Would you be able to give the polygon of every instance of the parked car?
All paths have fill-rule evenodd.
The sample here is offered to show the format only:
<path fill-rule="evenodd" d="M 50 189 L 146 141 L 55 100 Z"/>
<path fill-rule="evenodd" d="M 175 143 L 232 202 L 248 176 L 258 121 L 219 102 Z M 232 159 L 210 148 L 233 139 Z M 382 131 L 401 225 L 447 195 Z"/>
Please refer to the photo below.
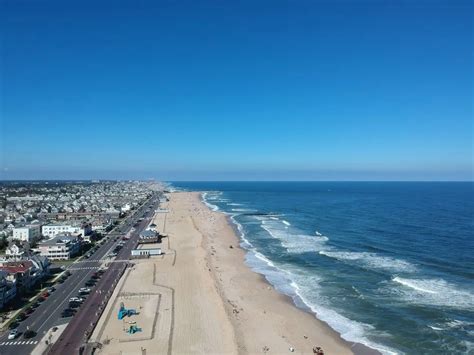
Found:
<path fill-rule="evenodd" d="M 95 285 L 95 281 L 94 280 L 90 280 L 86 282 L 85 285 L 85 286 L 90 287 L 94 286 Z"/>
<path fill-rule="evenodd" d="M 73 301 L 69 301 L 69 308 L 74 309 L 80 307 L 81 303 L 79 302 Z"/>
<path fill-rule="evenodd" d="M 10 331 L 8 335 L 8 340 L 12 340 L 16 338 L 18 334 L 18 330 L 16 329 L 14 329 Z"/>
<path fill-rule="evenodd" d="M 26 313 L 20 313 L 16 318 L 16 320 L 21 322 L 22 321 L 26 319 L 27 317 Z"/>
<path fill-rule="evenodd" d="M 69 299 L 69 302 L 78 302 L 82 303 L 84 300 L 84 298 L 80 297 L 73 297 Z"/>
<path fill-rule="evenodd" d="M 45 300 L 45 297 L 41 296 L 40 295 L 37 299 L 37 301 L 41 303 L 42 302 Z"/>
<path fill-rule="evenodd" d="M 80 288 L 79 291 L 81 293 L 90 293 L 91 289 L 90 291 L 90 288 L 84 287 L 82 288 Z"/>
<path fill-rule="evenodd" d="M 25 312 L 27 314 L 31 314 L 34 310 L 31 306 L 27 308 L 26 307 Z"/>
<path fill-rule="evenodd" d="M 10 322 L 9 329 L 12 330 L 18 327 L 19 325 L 20 324 L 16 321 L 15 321 L 11 323 Z"/>
<path fill-rule="evenodd" d="M 75 313 L 76 312 L 72 309 L 70 308 L 66 308 L 68 309 L 63 310 L 61 314 L 61 317 L 64 318 L 72 317 Z"/>
<path fill-rule="evenodd" d="M 34 338 L 32 337 L 36 336 L 36 332 L 30 329 L 26 330 L 23 334 L 23 336 L 25 339 Z"/>
<path fill-rule="evenodd" d="M 51 293 L 53 292 L 57 289 L 53 286 L 50 287 L 46 290 L 50 293 Z"/>

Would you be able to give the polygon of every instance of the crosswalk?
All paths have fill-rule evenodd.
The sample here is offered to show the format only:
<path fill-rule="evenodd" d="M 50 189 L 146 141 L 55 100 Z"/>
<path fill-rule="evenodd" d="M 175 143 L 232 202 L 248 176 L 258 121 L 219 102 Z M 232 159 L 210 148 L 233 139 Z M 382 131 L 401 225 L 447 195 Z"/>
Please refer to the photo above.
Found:
<path fill-rule="evenodd" d="M 70 269 L 74 267 L 73 265 L 77 264 L 94 263 L 100 263 L 105 262 L 109 263 L 120 262 L 130 262 L 130 260 L 128 259 L 118 259 L 110 260 L 110 258 L 106 257 L 104 257 L 98 260 L 83 260 L 77 261 L 71 266 L 67 268 Z"/>
<path fill-rule="evenodd" d="M 0 346 L 6 346 L 23 345 L 36 345 L 38 342 L 38 340 L 21 341 L 21 340 L 19 341 L 10 341 L 2 342 L 1 341 Z"/>

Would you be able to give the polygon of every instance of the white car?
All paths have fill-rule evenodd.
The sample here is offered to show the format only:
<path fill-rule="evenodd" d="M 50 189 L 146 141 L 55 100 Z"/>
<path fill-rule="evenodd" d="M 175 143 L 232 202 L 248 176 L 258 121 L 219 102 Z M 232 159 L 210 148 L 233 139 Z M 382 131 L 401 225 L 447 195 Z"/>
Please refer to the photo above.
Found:
<path fill-rule="evenodd" d="M 81 293 L 90 293 L 90 289 L 88 288 L 82 287 L 84 288 L 80 288 L 79 291 Z"/>
<path fill-rule="evenodd" d="M 78 302 L 80 303 L 84 301 L 84 299 L 79 297 L 73 297 L 69 299 L 69 302 Z"/>
<path fill-rule="evenodd" d="M 10 340 L 15 339 L 18 334 L 18 332 L 15 328 L 14 330 L 11 330 L 8 335 L 8 340 Z"/>

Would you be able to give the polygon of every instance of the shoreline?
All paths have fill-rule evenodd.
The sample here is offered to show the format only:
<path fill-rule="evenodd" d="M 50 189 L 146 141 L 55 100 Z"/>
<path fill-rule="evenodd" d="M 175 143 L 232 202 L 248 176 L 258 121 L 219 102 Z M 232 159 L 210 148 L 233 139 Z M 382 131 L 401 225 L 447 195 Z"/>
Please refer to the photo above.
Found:
<path fill-rule="evenodd" d="M 226 305 L 227 312 L 234 328 L 239 349 L 242 353 L 249 353 L 262 352 L 262 348 L 255 339 L 266 338 L 272 339 L 268 343 L 269 352 L 274 353 L 288 352 L 290 348 L 299 353 L 312 353 L 313 347 L 319 346 L 328 354 L 379 354 L 379 352 L 370 349 L 359 343 L 352 343 L 345 340 L 334 330 L 308 310 L 304 310 L 296 306 L 290 296 L 277 291 L 272 284 L 268 282 L 264 275 L 253 270 L 247 265 L 245 258 L 248 251 L 241 247 L 242 240 L 238 227 L 231 219 L 231 215 L 215 209 L 208 205 L 203 198 L 203 192 L 186 192 L 196 196 L 198 201 L 212 217 L 214 224 L 219 224 L 219 232 L 218 236 L 212 229 L 206 229 L 203 223 L 197 225 L 209 245 L 203 245 L 208 252 L 207 260 L 217 288 Z M 245 319 L 239 314 L 249 312 L 256 316 Z M 262 327 L 258 327 L 258 322 L 262 323 Z"/>
<path fill-rule="evenodd" d="M 376 355 L 383 354 L 378 350 L 370 347 L 362 343 L 346 340 L 342 338 L 341 334 L 334 329 L 326 322 L 318 318 L 318 315 L 301 299 L 302 306 L 296 304 L 293 297 L 277 290 L 273 284 L 267 279 L 266 275 L 255 270 L 247 264 L 245 258 L 250 251 L 240 245 L 243 243 L 247 243 L 242 237 L 242 233 L 239 227 L 239 223 L 233 219 L 233 215 L 212 207 L 209 204 L 204 198 L 205 191 L 199 191 L 198 194 L 203 205 L 212 213 L 217 213 L 225 217 L 226 222 L 233 232 L 234 240 L 237 244 L 238 249 L 243 253 L 243 256 L 241 262 L 249 271 L 257 275 L 260 283 L 264 284 L 267 287 L 271 287 L 287 305 L 307 314 L 315 318 L 313 319 L 328 330 L 328 332 L 332 332 L 331 336 L 335 336 L 348 346 L 355 355 Z"/>
<path fill-rule="evenodd" d="M 168 212 L 155 214 L 153 222 L 157 231 L 166 235 L 162 242 L 142 245 L 138 248 L 159 248 L 164 252 L 158 256 L 134 260 L 133 265 L 121 279 L 107 305 L 91 338 L 94 341 L 103 344 L 97 354 L 139 354 L 147 351 L 171 354 L 282 354 L 286 353 L 312 354 L 315 347 L 321 347 L 325 354 L 374 354 L 377 353 L 356 343 L 347 342 L 335 331 L 308 311 L 298 308 L 290 297 L 279 292 L 259 273 L 253 271 L 245 262 L 247 251 L 240 247 L 241 240 L 227 214 L 212 210 L 204 203 L 200 192 L 174 192 L 166 195 L 170 198 L 162 207 Z M 122 301 L 126 308 L 135 309 L 137 313 L 123 320 L 117 319 L 117 310 Z M 141 330 L 136 334 L 128 334 L 129 323 L 138 326 Z"/>

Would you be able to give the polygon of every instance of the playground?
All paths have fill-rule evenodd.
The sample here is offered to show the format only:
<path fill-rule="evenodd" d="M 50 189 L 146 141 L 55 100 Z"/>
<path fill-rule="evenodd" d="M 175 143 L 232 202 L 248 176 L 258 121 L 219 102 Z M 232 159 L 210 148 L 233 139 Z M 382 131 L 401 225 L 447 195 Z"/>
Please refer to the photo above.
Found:
<path fill-rule="evenodd" d="M 137 293 L 123 292 L 118 296 L 113 305 L 109 310 L 107 327 L 103 329 L 101 338 L 106 343 L 109 341 L 117 341 L 120 343 L 137 341 L 138 340 L 151 340 L 154 336 L 154 330 L 159 311 L 160 295 L 151 293 Z"/>
<path fill-rule="evenodd" d="M 203 236 L 195 227 L 190 212 L 195 200 L 194 196 L 179 195 L 183 200 L 178 200 L 175 208 L 169 208 L 170 212 L 157 214 L 154 221 L 158 230 L 169 235 L 159 244 L 146 246 L 163 249 L 163 255 L 145 259 L 133 259 L 133 266 L 125 272 L 114 291 L 93 333 L 90 342 L 101 343 L 101 348 L 96 350 L 96 354 L 119 355 L 169 353 L 183 354 L 188 353 L 222 353 L 231 354 L 236 353 L 233 341 L 233 332 L 225 311 L 222 299 L 216 291 L 214 282 L 206 262 L 206 251 L 202 248 Z M 121 302 L 123 307 L 120 319 Z"/>

